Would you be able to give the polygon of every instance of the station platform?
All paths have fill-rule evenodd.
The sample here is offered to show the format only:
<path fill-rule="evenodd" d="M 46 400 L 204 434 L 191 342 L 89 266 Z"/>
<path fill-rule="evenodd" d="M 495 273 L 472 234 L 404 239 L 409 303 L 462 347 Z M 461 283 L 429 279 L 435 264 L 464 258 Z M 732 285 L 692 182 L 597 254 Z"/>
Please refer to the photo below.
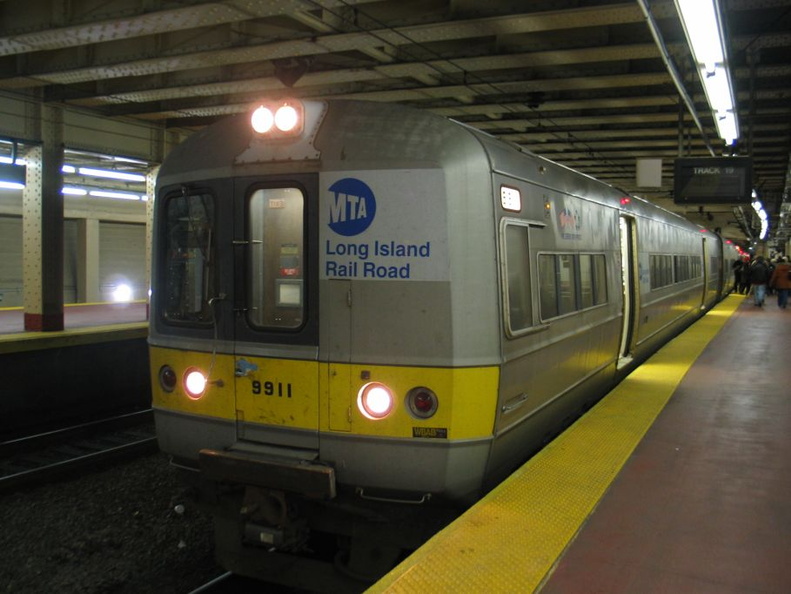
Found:
<path fill-rule="evenodd" d="M 24 326 L 24 311 L 22 307 L 0 308 L 0 354 L 93 343 L 103 341 L 147 337 L 148 332 L 147 311 L 147 303 L 143 302 L 116 303 L 68 304 L 64 307 L 64 330 L 51 332 L 26 332 Z"/>
<path fill-rule="evenodd" d="M 579 593 L 783 593 L 791 591 L 791 458 L 791 311 L 779 309 L 773 296 L 760 308 L 743 295 L 731 295 L 631 374 L 591 410 L 489 494 L 378 582 L 367 592 L 487 592 L 560 594 Z"/>

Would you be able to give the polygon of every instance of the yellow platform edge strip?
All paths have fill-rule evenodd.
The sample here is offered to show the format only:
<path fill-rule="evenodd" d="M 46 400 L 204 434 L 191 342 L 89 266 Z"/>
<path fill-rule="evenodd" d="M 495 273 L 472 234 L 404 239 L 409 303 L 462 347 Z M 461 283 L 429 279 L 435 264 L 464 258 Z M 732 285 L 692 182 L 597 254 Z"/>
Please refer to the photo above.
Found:
<path fill-rule="evenodd" d="M 428 592 L 533 592 L 539 588 L 670 398 L 689 369 L 745 298 L 740 295 L 730 295 L 682 334 L 661 349 L 631 374 L 585 415 L 491 492 L 370 588 L 367 592 L 423 593 Z"/>

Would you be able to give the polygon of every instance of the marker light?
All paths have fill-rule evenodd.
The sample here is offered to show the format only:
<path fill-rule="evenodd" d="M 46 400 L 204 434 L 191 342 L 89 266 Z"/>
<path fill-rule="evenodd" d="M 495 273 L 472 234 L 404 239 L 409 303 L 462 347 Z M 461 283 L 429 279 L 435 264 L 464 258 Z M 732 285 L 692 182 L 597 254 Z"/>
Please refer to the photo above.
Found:
<path fill-rule="evenodd" d="M 204 394 L 208 381 L 206 376 L 199 370 L 195 368 L 190 368 L 185 372 L 183 381 L 184 387 L 187 394 L 191 399 L 196 400 L 200 398 Z"/>
<path fill-rule="evenodd" d="M 415 387 L 408 392 L 406 400 L 408 408 L 413 415 L 418 418 L 425 419 L 434 415 L 438 407 L 438 402 L 436 394 L 428 388 L 424 387 Z"/>
<path fill-rule="evenodd" d="M 168 365 L 165 365 L 159 369 L 159 381 L 163 390 L 167 392 L 172 392 L 175 388 L 177 381 L 177 377 L 173 368 Z"/>
<path fill-rule="evenodd" d="M 394 403 L 394 398 L 392 393 L 388 387 L 383 384 L 375 382 L 371 382 L 363 386 L 358 393 L 358 407 L 362 414 L 368 418 L 374 420 L 381 419 L 385 417 L 392 411 Z"/>
<path fill-rule="evenodd" d="M 279 102 L 263 103 L 254 110 L 251 117 L 251 125 L 256 133 L 274 138 L 294 137 L 302 133 L 304 120 L 304 108 L 301 102 L 294 100 L 285 100 Z"/>

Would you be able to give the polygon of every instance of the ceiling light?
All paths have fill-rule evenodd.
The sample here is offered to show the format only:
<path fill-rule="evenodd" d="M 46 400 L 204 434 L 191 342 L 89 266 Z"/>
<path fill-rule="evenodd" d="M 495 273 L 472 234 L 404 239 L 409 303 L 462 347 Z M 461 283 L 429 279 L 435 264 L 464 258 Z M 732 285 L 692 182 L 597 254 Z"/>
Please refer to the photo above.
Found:
<path fill-rule="evenodd" d="M 724 39 L 722 20 L 718 0 L 675 0 L 675 4 L 702 81 L 706 97 L 713 114 L 719 137 L 725 140 L 726 144 L 734 144 L 739 135 L 739 127 L 732 82 Z"/>
<path fill-rule="evenodd" d="M 146 180 L 146 176 L 141 174 L 135 174 L 115 171 L 80 167 L 78 171 L 79 175 L 128 181 L 145 182 Z"/>

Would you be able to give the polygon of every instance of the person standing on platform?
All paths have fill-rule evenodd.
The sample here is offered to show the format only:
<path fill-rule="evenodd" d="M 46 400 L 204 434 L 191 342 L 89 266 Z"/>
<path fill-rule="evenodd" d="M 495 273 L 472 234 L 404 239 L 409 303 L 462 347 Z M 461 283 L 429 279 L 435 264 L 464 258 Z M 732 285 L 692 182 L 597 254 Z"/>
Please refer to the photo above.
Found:
<path fill-rule="evenodd" d="M 740 294 L 749 295 L 750 293 L 750 272 L 751 260 L 744 260 L 740 272 L 740 288 L 739 290 Z"/>
<path fill-rule="evenodd" d="M 778 307 L 785 309 L 787 308 L 788 299 L 791 288 L 791 265 L 789 265 L 787 257 L 780 257 L 770 279 L 769 283 L 775 290 L 777 294 L 777 301 Z"/>
<path fill-rule="evenodd" d="M 763 256 L 758 256 L 750 266 L 750 274 L 749 272 L 750 283 L 753 289 L 754 300 L 755 306 L 763 306 L 765 300 L 767 284 L 770 277 L 770 269 Z"/>
<path fill-rule="evenodd" d="M 736 293 L 740 293 L 741 285 L 741 281 L 742 271 L 744 267 L 744 262 L 740 259 L 736 259 L 732 264 L 732 268 L 734 276 L 734 283 L 732 291 Z"/>

